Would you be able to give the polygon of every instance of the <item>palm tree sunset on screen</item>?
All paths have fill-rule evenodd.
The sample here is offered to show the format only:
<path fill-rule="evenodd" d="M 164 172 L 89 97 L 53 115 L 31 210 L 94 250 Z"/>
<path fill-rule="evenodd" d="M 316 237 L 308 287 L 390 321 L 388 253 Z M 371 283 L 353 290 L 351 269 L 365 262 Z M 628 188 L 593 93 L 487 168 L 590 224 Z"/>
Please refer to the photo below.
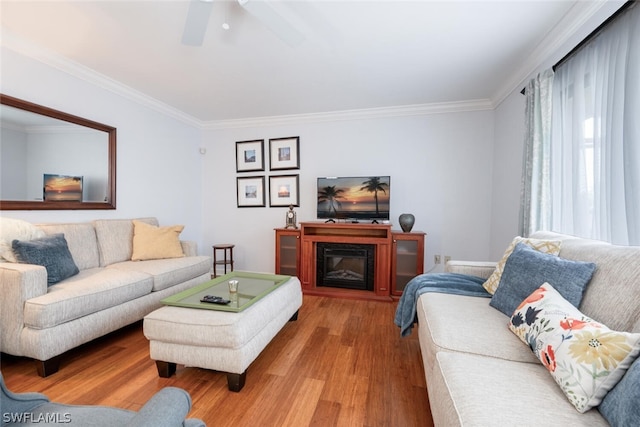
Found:
<path fill-rule="evenodd" d="M 318 202 L 322 203 L 326 202 L 329 206 L 329 212 L 333 211 L 336 216 L 337 212 L 336 205 L 341 208 L 341 202 L 337 199 L 343 198 L 342 194 L 345 193 L 343 189 L 336 188 L 336 186 L 327 186 L 318 190 Z"/>
<path fill-rule="evenodd" d="M 380 181 L 380 177 L 372 177 L 366 181 L 361 184 L 364 185 L 360 188 L 361 192 L 363 190 L 374 193 L 374 197 L 376 210 L 376 214 L 380 214 L 379 213 L 378 192 L 380 191 L 386 194 L 385 186 L 388 188 L 388 184 Z"/>

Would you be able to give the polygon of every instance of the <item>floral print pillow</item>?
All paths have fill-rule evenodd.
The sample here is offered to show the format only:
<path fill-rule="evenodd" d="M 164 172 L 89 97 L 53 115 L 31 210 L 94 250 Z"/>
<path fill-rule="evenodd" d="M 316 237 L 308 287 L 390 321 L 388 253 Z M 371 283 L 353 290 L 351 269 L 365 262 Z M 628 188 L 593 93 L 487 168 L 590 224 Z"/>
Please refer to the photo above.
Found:
<path fill-rule="evenodd" d="M 522 302 L 514 312 L 508 326 L 534 353 L 550 373 L 569 400 L 579 412 L 583 413 L 600 403 L 609 390 L 613 388 L 640 353 L 640 333 L 632 333 L 612 331 L 604 325 L 586 316 L 562 297 L 549 283 L 545 283 Z"/>

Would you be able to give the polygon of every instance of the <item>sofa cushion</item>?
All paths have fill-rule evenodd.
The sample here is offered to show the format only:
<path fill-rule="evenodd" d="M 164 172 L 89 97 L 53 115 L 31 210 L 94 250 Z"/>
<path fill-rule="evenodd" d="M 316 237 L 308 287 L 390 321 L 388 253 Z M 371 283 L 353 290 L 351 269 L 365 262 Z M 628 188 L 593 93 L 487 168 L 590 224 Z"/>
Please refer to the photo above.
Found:
<path fill-rule="evenodd" d="M 160 227 L 133 220 L 134 232 L 133 232 L 132 255 L 131 260 L 135 261 L 160 259 L 184 257 L 179 237 L 185 226 L 181 225 Z"/>
<path fill-rule="evenodd" d="M 519 304 L 545 282 L 552 284 L 560 293 L 564 297 L 575 306 L 579 306 L 585 289 L 596 267 L 594 263 L 567 260 L 551 255 L 539 252 L 524 244 L 518 243 L 506 263 L 499 286 L 489 304 L 510 317 Z"/>
<path fill-rule="evenodd" d="M 587 288 L 579 309 L 588 316 L 607 325 L 610 329 L 632 332 L 640 332 L 640 310 L 638 310 L 638 301 L 640 301 L 640 246 L 623 246 L 613 245 L 600 241 L 586 239 L 550 232 L 537 232 L 532 237 L 544 239 L 562 239 L 562 248 L 559 256 L 565 259 L 594 262 L 598 266 Z"/>
<path fill-rule="evenodd" d="M 26 241 L 46 236 L 45 235 L 44 231 L 29 222 L 17 219 L 0 217 L 0 260 L 3 259 L 10 262 L 18 262 L 13 252 L 12 244 L 13 240 Z"/>
<path fill-rule="evenodd" d="M 540 364 L 526 364 L 469 354 L 441 352 L 437 356 L 437 364 L 432 375 L 427 382 L 434 420 L 438 420 L 437 425 L 475 427 L 498 426 L 609 426 L 596 408 L 581 414 L 576 411 Z"/>
<path fill-rule="evenodd" d="M 640 334 L 613 331 L 583 314 L 569 302 L 550 284 L 545 283 L 531 295 L 513 315 L 509 327 L 537 356 L 578 411 L 582 413 L 598 405 L 606 394 L 621 378 L 640 352 Z"/>
<path fill-rule="evenodd" d="M 469 296 L 435 293 L 425 293 L 420 296 L 417 302 L 418 332 L 427 378 L 435 360 L 435 354 L 442 351 L 451 352 L 458 352 L 481 355 L 502 360 L 511 360 L 539 364 L 537 359 L 530 350 L 514 337 L 507 327 L 509 317 L 489 307 L 487 299 Z"/>
<path fill-rule="evenodd" d="M 150 293 L 153 285 L 152 278 L 147 274 L 140 272 L 128 272 L 115 269 L 96 268 L 82 271 L 77 275 L 50 287 L 47 294 L 27 300 L 24 307 L 24 322 L 26 326 L 36 329 L 46 329 L 126 302 Z"/>
<path fill-rule="evenodd" d="M 491 294 L 494 294 L 499 285 L 500 280 L 507 260 L 518 243 L 523 243 L 541 252 L 556 255 L 560 252 L 561 240 L 550 240 L 527 238 L 518 236 L 514 238 L 505 251 L 502 257 L 495 267 L 495 269 L 483 285 L 486 290 Z"/>
<path fill-rule="evenodd" d="M 625 375 L 618 383 L 604 398 L 598 409 L 605 419 L 607 419 L 612 426 L 640 426 L 640 358 L 638 358 L 627 371 Z"/>
<path fill-rule="evenodd" d="M 196 256 L 194 257 L 188 257 L 158 260 L 138 261 L 129 261 L 113 264 L 107 267 L 109 269 L 116 269 L 124 271 L 138 272 L 142 272 L 152 277 L 153 281 L 153 287 L 152 291 L 159 291 L 210 272 L 210 257 L 202 256 Z"/>
<path fill-rule="evenodd" d="M 79 270 L 74 261 L 68 247 L 67 242 L 63 234 L 53 235 L 27 241 L 14 240 L 12 244 L 13 250 L 17 260 L 22 263 L 38 265 L 44 266 L 47 271 L 47 282 L 49 286 L 74 275 L 78 274 Z"/>
<path fill-rule="evenodd" d="M 133 229 L 133 224 L 131 219 L 110 219 L 108 220 L 98 220 L 94 221 L 100 255 L 100 266 L 107 266 L 114 263 L 130 260 L 132 255 Z M 156 218 L 139 218 L 136 220 L 157 226 L 158 223 Z"/>
<path fill-rule="evenodd" d="M 61 233 L 64 234 L 65 238 L 74 261 L 80 270 L 98 267 L 100 260 L 95 229 L 91 223 L 51 223 L 49 224 L 40 224 L 37 226 L 48 235 Z"/>

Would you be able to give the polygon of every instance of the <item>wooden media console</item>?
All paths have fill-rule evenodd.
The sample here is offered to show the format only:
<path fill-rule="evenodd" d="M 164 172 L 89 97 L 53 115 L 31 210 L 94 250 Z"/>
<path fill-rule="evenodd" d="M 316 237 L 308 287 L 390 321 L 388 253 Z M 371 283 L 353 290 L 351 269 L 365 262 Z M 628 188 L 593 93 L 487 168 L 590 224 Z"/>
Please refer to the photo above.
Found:
<path fill-rule="evenodd" d="M 275 270 L 277 274 L 297 275 L 301 282 L 303 294 L 345 298 L 389 301 L 396 300 L 401 296 L 405 285 L 410 279 L 423 272 L 424 264 L 424 243 L 425 233 L 419 231 L 407 233 L 391 229 L 391 224 L 347 223 L 302 222 L 299 229 L 276 229 L 276 249 Z M 344 270 L 338 270 L 338 276 L 344 271 L 348 278 L 346 286 L 336 285 L 333 279 L 321 283 L 326 264 L 345 264 Z M 324 261 L 321 254 L 325 247 L 333 245 L 337 248 L 335 260 Z M 363 275 L 363 283 L 353 287 L 349 282 L 351 278 Z M 366 267 L 364 272 L 357 268 L 349 268 L 360 263 Z M 343 254 L 353 251 L 353 257 L 344 256 L 348 261 L 343 261 Z M 366 262 L 359 259 L 366 258 Z"/>

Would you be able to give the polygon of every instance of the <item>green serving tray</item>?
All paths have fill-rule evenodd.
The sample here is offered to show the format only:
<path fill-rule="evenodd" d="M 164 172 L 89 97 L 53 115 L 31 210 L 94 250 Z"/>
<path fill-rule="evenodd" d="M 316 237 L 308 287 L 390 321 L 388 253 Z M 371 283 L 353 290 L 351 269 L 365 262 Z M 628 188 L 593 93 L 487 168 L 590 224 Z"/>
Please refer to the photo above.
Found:
<path fill-rule="evenodd" d="M 172 306 L 233 312 L 240 312 L 253 304 L 289 280 L 292 276 L 239 271 L 234 271 L 161 300 L 163 304 Z M 230 304 L 224 305 L 200 302 L 200 299 L 207 294 L 231 300 Z M 229 293 L 228 282 L 231 278 L 239 281 L 237 294 L 233 296 Z"/>

